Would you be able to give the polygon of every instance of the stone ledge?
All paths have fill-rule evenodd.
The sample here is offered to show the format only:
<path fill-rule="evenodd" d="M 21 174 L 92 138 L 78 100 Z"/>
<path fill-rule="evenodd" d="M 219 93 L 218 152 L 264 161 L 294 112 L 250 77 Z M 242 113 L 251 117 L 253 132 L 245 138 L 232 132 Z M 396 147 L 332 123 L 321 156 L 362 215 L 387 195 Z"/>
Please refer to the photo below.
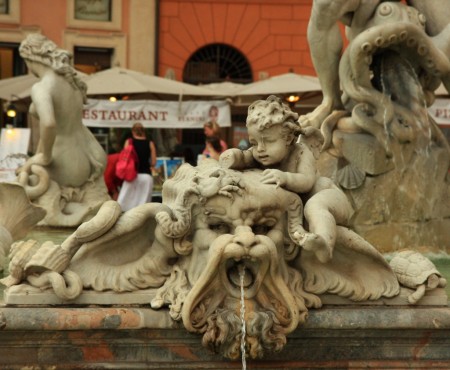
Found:
<path fill-rule="evenodd" d="M 122 306 L 118 307 L 1 307 L 0 308 L 0 369 L 36 368 L 69 369 L 79 368 L 88 369 L 242 369 L 240 361 L 227 360 L 203 347 L 201 343 L 201 336 L 187 332 L 181 325 L 170 320 L 168 310 L 155 311 L 148 307 Z M 262 360 L 247 360 L 248 369 L 298 369 L 302 368 L 355 369 L 406 369 L 450 369 L 450 307 L 417 307 L 349 306 L 341 307 L 327 306 L 321 309 L 311 310 L 306 324 L 290 334 L 286 345 L 280 353 L 269 354 Z"/>
<path fill-rule="evenodd" d="M 88 330 L 125 330 L 148 329 L 183 329 L 182 324 L 172 320 L 167 309 L 155 310 L 149 307 L 135 307 L 131 306 L 111 307 L 44 307 L 40 306 L 20 307 L 0 306 L 0 331 L 19 331 Z M 387 330 L 406 329 L 415 330 L 446 329 L 450 330 L 450 307 L 432 306 L 411 307 L 347 306 L 325 306 L 320 309 L 310 309 L 306 323 L 299 330 L 306 329 L 311 330 L 372 329 Z"/>

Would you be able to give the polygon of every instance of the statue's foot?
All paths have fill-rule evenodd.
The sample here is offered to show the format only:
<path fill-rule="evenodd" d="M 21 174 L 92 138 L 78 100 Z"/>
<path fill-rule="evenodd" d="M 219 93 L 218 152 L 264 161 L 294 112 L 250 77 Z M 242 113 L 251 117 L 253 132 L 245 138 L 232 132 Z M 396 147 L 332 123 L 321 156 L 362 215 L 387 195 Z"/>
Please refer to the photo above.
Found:
<path fill-rule="evenodd" d="M 304 249 L 315 253 L 316 257 L 318 258 L 320 262 L 324 263 L 330 260 L 332 254 L 331 249 L 328 245 L 323 237 L 317 234 L 307 232 L 302 235 L 295 233 L 294 236 L 297 240 L 298 244 L 304 248 Z"/>
<path fill-rule="evenodd" d="M 315 128 L 320 129 L 324 120 L 332 113 L 333 109 L 332 105 L 322 103 L 311 112 L 306 114 L 299 117 L 299 123 L 302 128 L 311 127 Z"/>

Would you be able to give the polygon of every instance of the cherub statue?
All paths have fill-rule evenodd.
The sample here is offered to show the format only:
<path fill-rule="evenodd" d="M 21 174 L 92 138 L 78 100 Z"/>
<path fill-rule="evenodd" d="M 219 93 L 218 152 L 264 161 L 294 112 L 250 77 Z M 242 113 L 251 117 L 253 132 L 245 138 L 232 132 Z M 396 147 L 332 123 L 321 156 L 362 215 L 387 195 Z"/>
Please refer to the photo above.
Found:
<path fill-rule="evenodd" d="M 302 195 L 302 199 L 306 203 L 304 209 L 305 220 L 309 226 L 309 232 L 300 229 L 296 234 L 297 242 L 306 250 L 314 251 L 319 260 L 326 262 L 331 258 L 333 249 L 336 239 L 336 222 L 342 225 L 346 225 L 352 213 L 352 208 L 343 192 L 329 179 L 319 176 L 316 169 L 316 155 L 321 143 L 321 133 L 315 128 L 302 129 L 297 122 L 298 114 L 294 112 L 276 96 L 271 96 L 264 100 L 255 101 L 248 109 L 247 125 L 250 145 L 249 150 L 230 149 L 222 153 L 219 161 L 223 167 L 235 169 L 260 168 L 264 170 L 262 180 L 263 184 L 272 184 Z"/>

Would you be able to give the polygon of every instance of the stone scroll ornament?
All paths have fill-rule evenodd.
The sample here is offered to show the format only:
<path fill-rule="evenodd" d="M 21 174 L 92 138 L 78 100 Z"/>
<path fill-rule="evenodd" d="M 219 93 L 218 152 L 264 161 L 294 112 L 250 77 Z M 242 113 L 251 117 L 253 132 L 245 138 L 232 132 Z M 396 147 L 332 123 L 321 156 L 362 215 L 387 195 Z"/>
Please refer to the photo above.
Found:
<path fill-rule="evenodd" d="M 103 202 L 109 199 L 103 177 L 103 172 L 106 165 L 106 153 L 89 130 L 82 122 L 83 103 L 86 99 L 86 85 L 80 79 L 71 65 L 72 56 L 41 34 L 31 34 L 20 44 L 19 53 L 25 61 L 30 72 L 40 79 L 31 89 L 31 103 L 29 111 L 30 115 L 38 120 L 40 137 L 36 153 L 17 171 L 17 182 L 21 184 L 32 202 L 46 210 L 46 215 L 39 225 L 65 227 L 75 227 L 88 220 L 97 212 Z"/>

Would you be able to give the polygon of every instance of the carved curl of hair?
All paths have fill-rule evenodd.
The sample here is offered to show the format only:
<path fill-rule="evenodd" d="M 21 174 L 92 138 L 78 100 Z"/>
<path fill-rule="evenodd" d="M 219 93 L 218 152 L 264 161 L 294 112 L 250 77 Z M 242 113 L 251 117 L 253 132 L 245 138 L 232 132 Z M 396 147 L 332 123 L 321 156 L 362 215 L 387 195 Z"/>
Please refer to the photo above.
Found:
<path fill-rule="evenodd" d="M 53 69 L 58 74 L 62 76 L 76 89 L 80 90 L 83 95 L 83 99 L 86 100 L 87 85 L 77 76 L 76 70 L 71 66 L 72 57 L 71 53 L 58 47 L 55 43 L 42 34 L 33 33 L 28 35 L 22 42 L 19 48 L 19 52 L 22 58 L 29 61 L 40 63 Z"/>
<path fill-rule="evenodd" d="M 271 95 L 265 100 L 258 100 L 251 104 L 248 109 L 248 114 L 246 122 L 247 127 L 255 124 L 260 131 L 275 125 L 282 125 L 283 129 L 289 133 L 299 136 L 301 128 L 297 121 L 298 119 L 298 114 L 292 111 L 287 104 L 285 104 L 278 96 Z"/>
<path fill-rule="evenodd" d="M 240 193 L 239 177 L 219 167 L 216 161 L 205 161 L 201 165 L 195 168 L 185 162 L 177 171 L 174 177 L 165 182 L 163 188 L 163 194 L 164 204 L 170 208 L 171 212 L 162 211 L 156 215 L 156 219 L 163 233 L 170 238 L 182 238 L 189 230 L 191 225 L 192 209 L 195 204 L 202 203 L 208 199 L 217 195 L 232 197 L 232 192 Z"/>

